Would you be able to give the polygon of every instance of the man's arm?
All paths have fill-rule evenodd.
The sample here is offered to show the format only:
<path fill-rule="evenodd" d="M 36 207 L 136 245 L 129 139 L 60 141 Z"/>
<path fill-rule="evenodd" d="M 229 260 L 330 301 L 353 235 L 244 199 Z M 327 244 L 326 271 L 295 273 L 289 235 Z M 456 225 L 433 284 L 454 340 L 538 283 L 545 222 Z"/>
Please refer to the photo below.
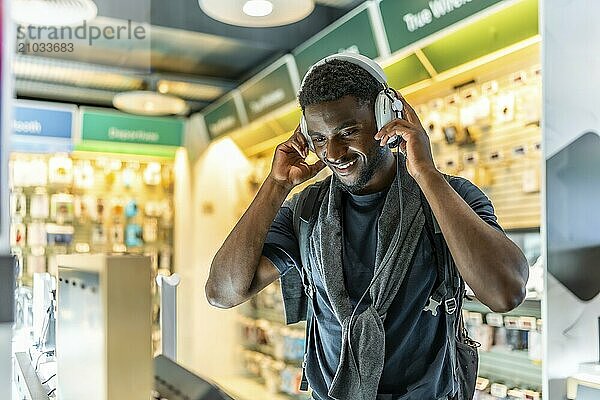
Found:
<path fill-rule="evenodd" d="M 315 176 L 325 166 L 321 161 L 309 166 L 304 160 L 307 154 L 305 141 L 297 129 L 290 139 L 277 147 L 274 157 L 271 171 L 251 204 L 218 251 L 213 259 L 205 289 L 207 298 L 211 305 L 222 308 L 231 308 L 246 301 L 279 277 L 279 273 L 271 261 L 261 254 L 267 234 L 276 214 L 293 187 Z"/>
<path fill-rule="evenodd" d="M 525 296 L 525 287 L 527 280 L 529 267 L 526 259 L 519 248 L 503 233 L 496 229 L 480 218 L 446 180 L 441 173 L 436 171 L 421 175 L 417 181 L 425 195 L 439 224 L 448 246 L 461 275 L 474 292 L 478 299 L 496 312 L 505 312 L 514 308 L 522 302 Z"/>
<path fill-rule="evenodd" d="M 529 269 L 527 261 L 520 249 L 505 235 L 482 220 L 450 185 L 436 168 L 432 157 L 429 139 L 412 107 L 400 96 L 403 102 L 405 119 L 397 119 L 384 126 L 374 137 L 384 145 L 394 136 L 401 135 L 403 140 L 400 146 L 406 157 L 407 170 L 417 182 L 424 193 L 438 222 L 459 271 L 466 282 L 473 290 L 478 299 L 495 311 L 504 312 L 513 309 L 522 302 L 525 296 Z"/>

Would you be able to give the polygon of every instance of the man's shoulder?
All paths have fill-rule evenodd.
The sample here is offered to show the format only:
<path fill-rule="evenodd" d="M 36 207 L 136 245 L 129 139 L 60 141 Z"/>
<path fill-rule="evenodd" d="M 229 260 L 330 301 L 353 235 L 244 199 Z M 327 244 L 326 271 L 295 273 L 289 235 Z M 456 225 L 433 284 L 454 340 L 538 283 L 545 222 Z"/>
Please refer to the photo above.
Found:
<path fill-rule="evenodd" d="M 293 212 L 297 203 L 301 197 L 305 198 L 309 193 L 312 188 L 320 189 L 327 186 L 331 179 L 331 176 L 328 176 L 323 179 L 312 183 L 307 185 L 301 189 L 292 194 L 293 195 L 284 202 L 283 207 L 289 207 Z"/>

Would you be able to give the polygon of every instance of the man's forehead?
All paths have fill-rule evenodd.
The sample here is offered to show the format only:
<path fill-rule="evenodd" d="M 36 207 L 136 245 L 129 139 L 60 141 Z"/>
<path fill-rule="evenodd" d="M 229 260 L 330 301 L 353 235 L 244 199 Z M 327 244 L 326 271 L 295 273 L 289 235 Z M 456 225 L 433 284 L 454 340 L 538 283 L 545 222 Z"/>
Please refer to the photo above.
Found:
<path fill-rule="evenodd" d="M 307 122 L 334 124 L 338 125 L 347 121 L 361 121 L 372 118 L 374 112 L 368 104 L 364 103 L 351 96 L 346 96 L 337 100 L 313 104 L 306 106 L 304 114 Z"/>

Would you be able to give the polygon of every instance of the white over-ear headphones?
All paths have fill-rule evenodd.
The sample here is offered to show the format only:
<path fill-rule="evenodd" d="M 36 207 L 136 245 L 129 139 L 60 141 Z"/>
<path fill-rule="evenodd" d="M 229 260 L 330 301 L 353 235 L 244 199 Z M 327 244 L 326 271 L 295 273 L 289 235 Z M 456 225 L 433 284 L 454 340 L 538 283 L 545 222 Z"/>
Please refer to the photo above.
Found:
<path fill-rule="evenodd" d="M 374 112 L 378 131 L 385 125 L 396 118 L 402 118 L 403 103 L 397 96 L 395 91 L 388 86 L 386 77 L 384 71 L 376 62 L 365 56 L 353 53 L 341 53 L 326 57 L 314 64 L 305 75 L 300 86 L 301 91 L 307 78 L 315 68 L 332 60 L 339 60 L 348 62 L 357 65 L 365 70 L 382 84 L 384 89 L 377 95 L 374 106 Z M 300 125 L 301 131 L 306 139 L 311 151 L 316 152 L 311 138 L 308 132 L 306 121 L 303 114 Z M 387 143 L 390 148 L 396 147 L 400 142 L 397 137 Z"/>

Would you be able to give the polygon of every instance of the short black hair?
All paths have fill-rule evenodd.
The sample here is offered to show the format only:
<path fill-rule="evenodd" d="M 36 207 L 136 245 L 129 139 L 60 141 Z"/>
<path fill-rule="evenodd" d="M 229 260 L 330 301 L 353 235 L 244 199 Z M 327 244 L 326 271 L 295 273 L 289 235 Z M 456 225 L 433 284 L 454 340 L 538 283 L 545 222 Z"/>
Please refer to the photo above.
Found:
<path fill-rule="evenodd" d="M 367 103 L 374 105 L 375 100 L 379 92 L 384 89 L 383 85 L 367 71 L 359 66 L 350 62 L 341 60 L 334 59 L 314 68 L 306 78 L 302 87 L 298 95 L 299 102 L 303 112 L 306 106 L 330 101 L 334 101 L 349 95 L 355 97 L 361 103 Z"/>

